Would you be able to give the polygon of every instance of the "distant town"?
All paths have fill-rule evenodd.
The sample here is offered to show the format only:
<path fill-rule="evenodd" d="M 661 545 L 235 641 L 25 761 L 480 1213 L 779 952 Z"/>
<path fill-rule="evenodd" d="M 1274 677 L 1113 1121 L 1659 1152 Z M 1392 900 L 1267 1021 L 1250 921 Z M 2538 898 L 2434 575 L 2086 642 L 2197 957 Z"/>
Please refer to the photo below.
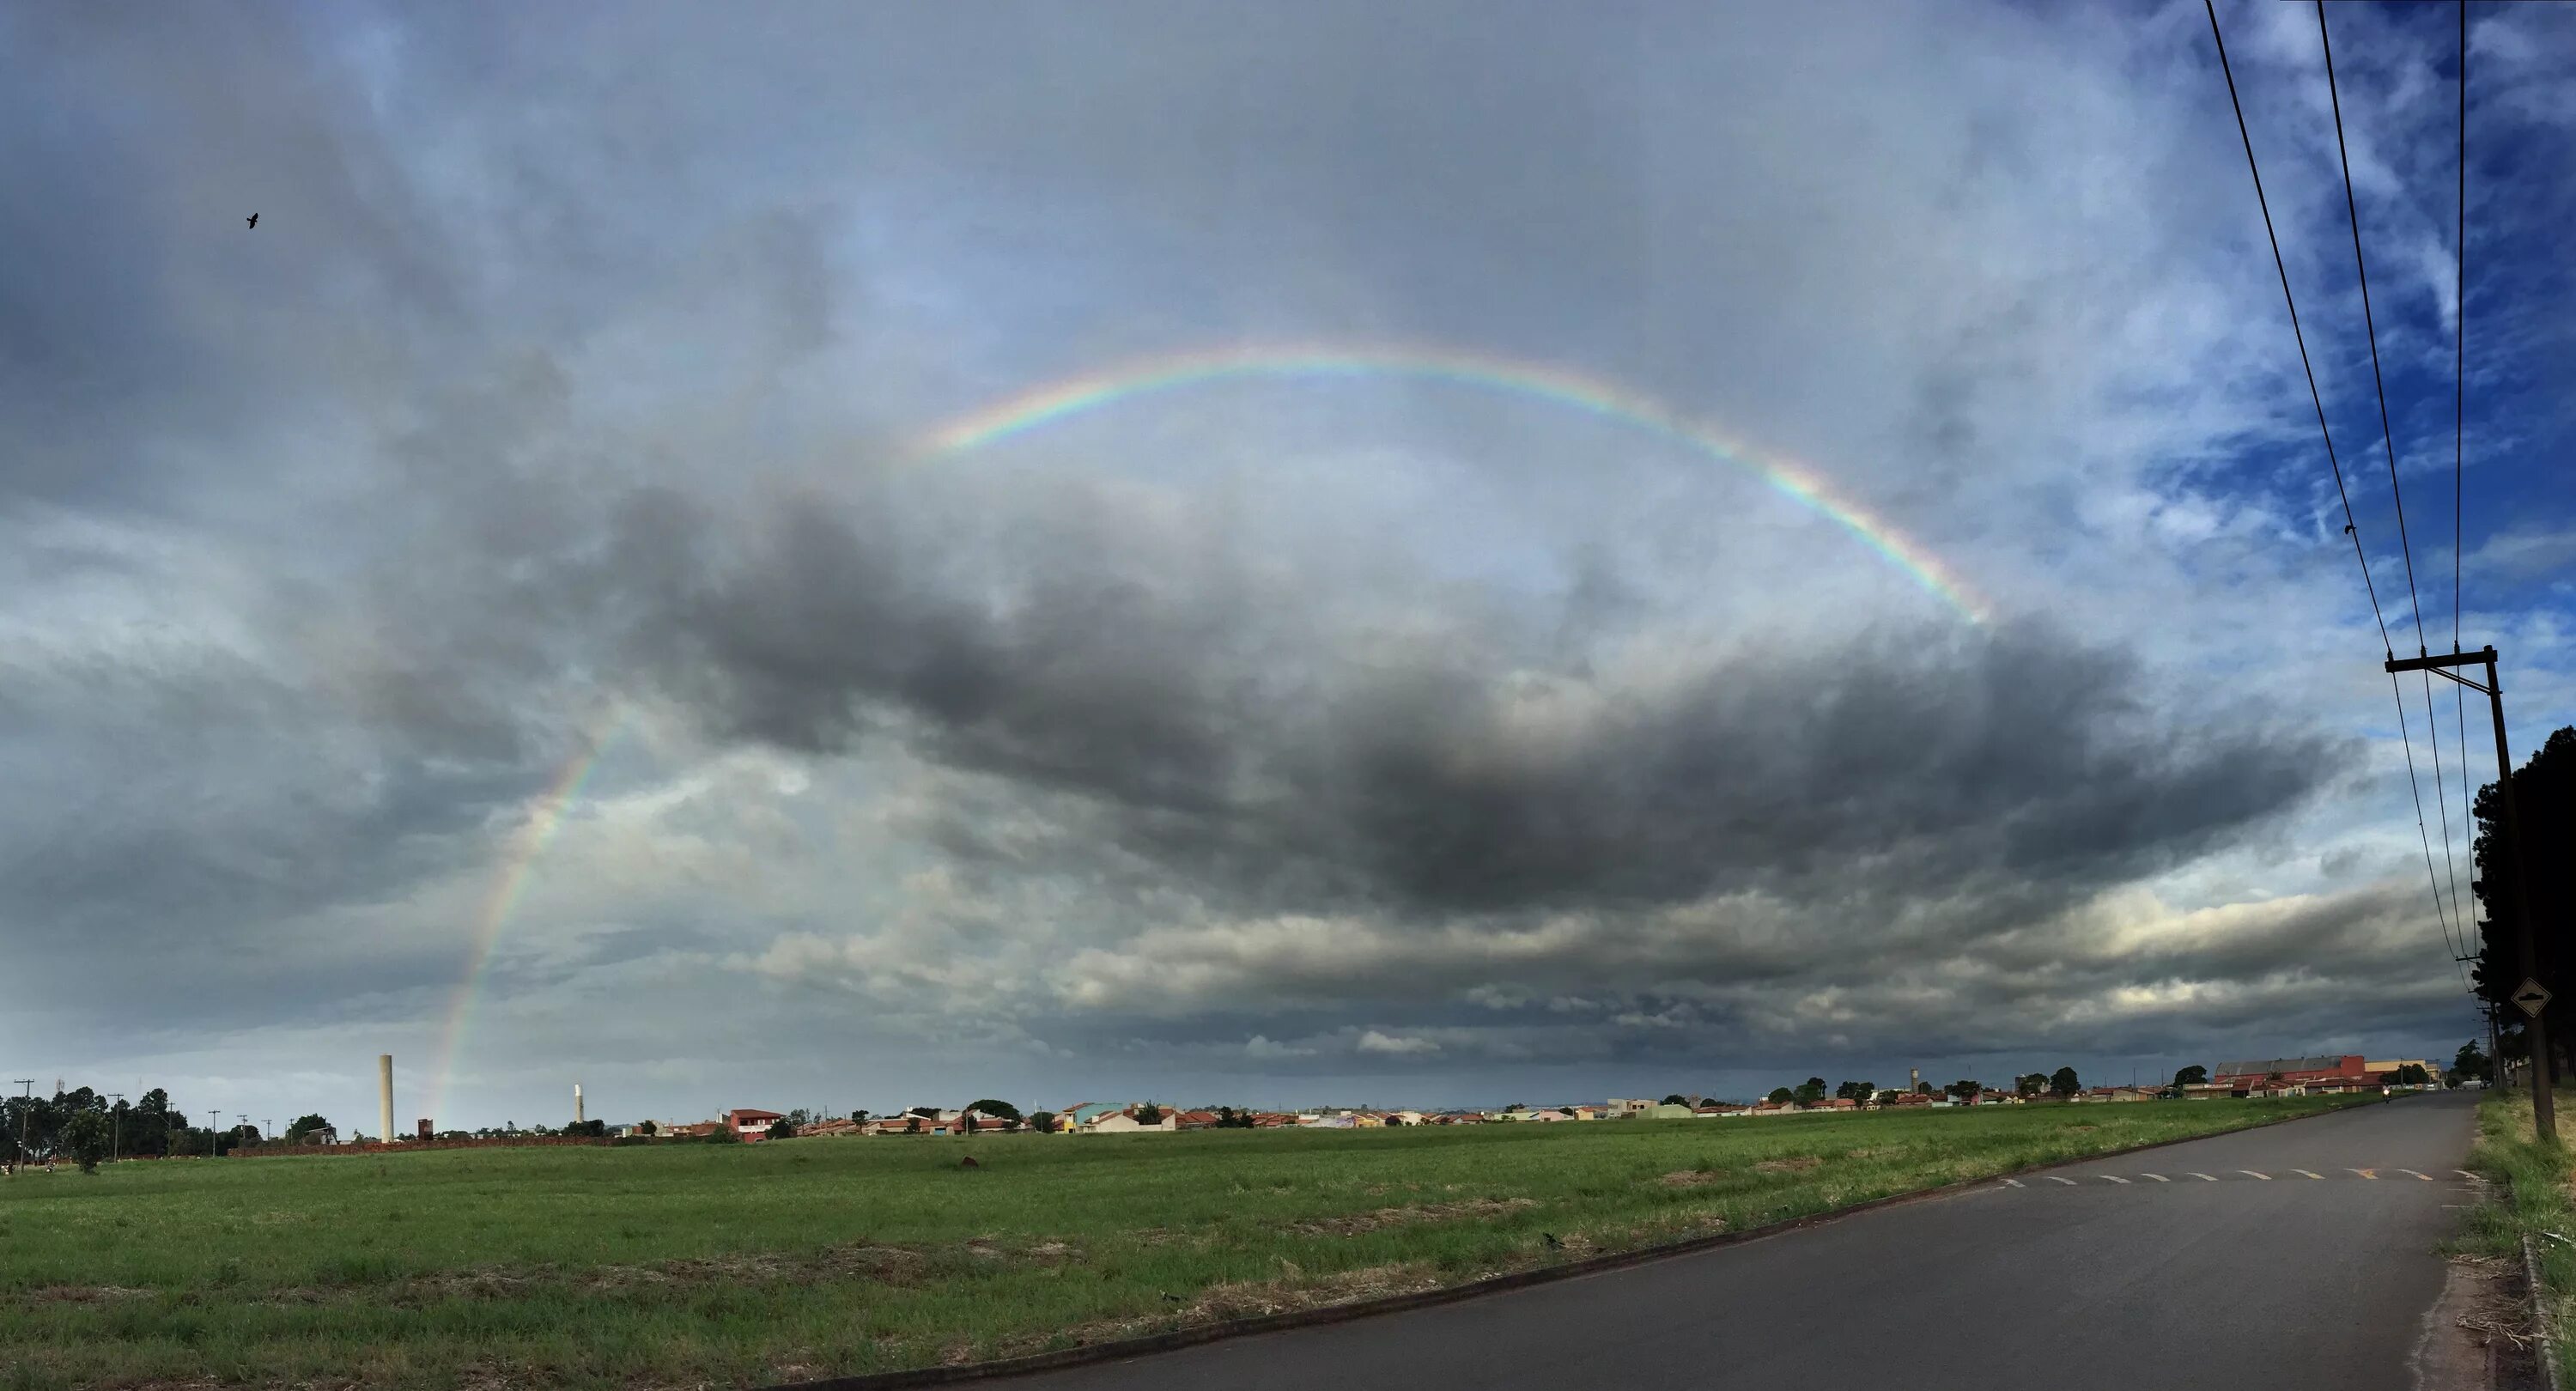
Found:
<path fill-rule="evenodd" d="M 2143 1103 L 2480 1086 L 2487 1080 L 2487 1059 L 2474 1048 L 2464 1048 L 2448 1070 L 2416 1058 L 2373 1059 L 2361 1054 L 2248 1060 L 2182 1068 L 2164 1085 L 2085 1085 L 2072 1067 L 2017 1076 L 2007 1088 L 1964 1079 L 1937 1086 L 1914 1074 L 1902 1088 L 1849 1079 L 1830 1087 L 1821 1076 L 1778 1087 L 1759 1099 L 1723 1099 L 1693 1094 L 1477 1109 L 1420 1109 L 1330 1106 L 1281 1111 L 1225 1105 L 1191 1107 L 1148 1101 L 1081 1101 L 1053 1109 L 1027 1109 L 989 1097 L 958 1107 L 925 1105 L 884 1113 L 734 1107 L 707 1118 L 646 1120 L 614 1126 L 578 1116 L 573 1125 L 442 1130 L 423 1119 L 403 1144 L 598 1140 L 751 1142 L 820 1137 L 931 1136 L 1022 1133 L 1069 1134 L 1165 1133 L 1222 1129 L 1365 1129 L 1416 1126 L 1812 1116 L 1906 1108 Z M 302 1137 L 309 1144 L 340 1144 L 336 1129 Z M 375 1143 L 358 1134 L 348 1144 Z"/>
<path fill-rule="evenodd" d="M 885 1113 L 734 1107 L 704 1118 L 654 1119 L 614 1124 L 588 1117 L 579 1085 L 573 1087 L 571 1123 L 442 1130 L 425 1117 L 394 1141 L 337 1126 L 320 1114 L 303 1115 L 281 1130 L 243 1116 L 198 1127 L 157 1088 L 136 1102 L 57 1082 L 54 1096 L 0 1097 L 0 1170 L 67 1157 L 87 1168 L 102 1160 L 437 1146 L 768 1142 L 796 1138 L 1034 1133 L 1077 1135 L 1236 1129 L 1374 1129 L 1390 1127 L 1689 1119 L 1750 1119 L 1848 1114 L 1892 1109 L 2138 1103 L 2486 1086 L 2493 1077 L 2491 1060 L 2473 1044 L 2462 1048 L 2449 1068 L 2436 1070 L 2427 1060 L 2346 1055 L 2248 1060 L 2182 1068 L 2164 1085 L 2085 1085 L 2072 1067 L 2018 1076 L 2005 1088 L 1966 1078 L 1938 1086 L 1914 1074 L 1902 1088 L 1812 1076 L 1753 1100 L 1675 1093 L 1663 1097 L 1446 1109 L 1321 1106 L 1281 1110 L 1226 1105 L 1180 1106 L 1149 1100 L 1084 1100 L 1052 1109 L 1027 1109 L 989 1096 L 958 1107 L 923 1105 Z M 393 1114 L 390 1058 L 382 1058 L 380 1116 Z"/>

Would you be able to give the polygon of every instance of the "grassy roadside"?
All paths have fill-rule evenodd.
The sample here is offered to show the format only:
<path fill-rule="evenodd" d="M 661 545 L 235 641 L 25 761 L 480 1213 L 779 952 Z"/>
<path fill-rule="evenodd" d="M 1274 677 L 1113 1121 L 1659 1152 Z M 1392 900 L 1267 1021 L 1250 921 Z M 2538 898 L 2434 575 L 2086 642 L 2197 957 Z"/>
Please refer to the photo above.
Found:
<path fill-rule="evenodd" d="M 739 1386 L 1024 1354 L 1194 1324 L 1436 1287 L 1716 1231 L 1739 1231 L 1941 1184 L 2332 1109 L 2336 1098 L 2016 1108 L 1737 1121 L 1695 1120 L 1334 1132 L 1206 1132 L 1165 1136 L 803 1140 L 764 1145 L 436 1152 L 408 1155 L 139 1164 L 0 1182 L 0 1385 L 8 1388 L 234 1386 Z"/>
<path fill-rule="evenodd" d="M 2576 1168 L 2569 1148 L 2546 1148 L 2537 1142 L 2531 1104 L 2527 1092 L 2488 1093 L 2479 1107 L 2479 1137 L 2471 1155 L 2474 1169 L 2509 1189 L 2471 1211 L 2458 1243 L 2463 1250 L 2509 1261 L 2516 1272 L 2522 1268 L 2522 1236 L 2532 1235 L 2539 1259 L 2548 1333 L 2557 1350 L 2562 1388 L 2576 1389 L 2569 1334 L 2576 1326 L 2576 1222 Z M 2576 1106 L 2576 1091 L 2561 1090 L 2556 1093 L 2562 1117 Z"/>

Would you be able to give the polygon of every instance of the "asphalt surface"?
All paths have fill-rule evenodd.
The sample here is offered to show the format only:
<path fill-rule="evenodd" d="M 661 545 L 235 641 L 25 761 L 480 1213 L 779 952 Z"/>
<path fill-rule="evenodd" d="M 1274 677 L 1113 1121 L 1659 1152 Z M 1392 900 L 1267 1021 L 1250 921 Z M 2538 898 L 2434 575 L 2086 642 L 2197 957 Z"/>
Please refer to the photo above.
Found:
<path fill-rule="evenodd" d="M 2476 1192 L 2460 1167 L 2472 1142 L 2474 1094 L 2433 1094 L 2061 1168 L 1726 1248 L 1450 1304 L 1009 1380 L 1012 1389 L 1227 1387 L 1227 1391 L 1578 1387 L 1604 1385 L 1776 1388 L 2088 1388 L 2279 1388 L 2351 1391 L 2413 1387 L 2412 1357 L 2447 1273 L 2436 1251 Z M 1833 1120 L 1703 1122 L 1832 1126 Z"/>

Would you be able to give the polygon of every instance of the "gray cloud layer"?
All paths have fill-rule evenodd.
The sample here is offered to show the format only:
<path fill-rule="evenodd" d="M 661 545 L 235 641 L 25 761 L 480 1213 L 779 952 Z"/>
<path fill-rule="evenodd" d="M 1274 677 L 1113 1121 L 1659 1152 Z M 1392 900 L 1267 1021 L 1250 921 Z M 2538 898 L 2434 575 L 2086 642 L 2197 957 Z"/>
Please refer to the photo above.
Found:
<path fill-rule="evenodd" d="M 2271 300 L 2196 14 L 1529 8 L 878 12 L 781 5 L 720 25 L 685 7 L 573 11 L 15 10 L 1 15 L 0 514 L 0 928 L 31 987 L 0 1048 L 72 1053 L 53 1069 L 173 1066 L 227 1099 L 313 1077 L 311 1057 L 425 1051 L 498 884 L 542 842 L 456 1090 L 468 1121 L 542 1095 L 518 1060 L 555 1056 L 679 1108 L 746 1077 L 819 1087 L 852 1054 L 936 1088 L 1387 1076 L 1484 1089 L 1534 1070 L 1828 1056 L 2309 1046 L 2456 1026 L 2398 806 L 2379 690 L 2340 679 L 2366 625 L 2300 471 L 2269 472 L 2295 365 L 2243 305 Z M 975 403 L 1133 355 L 1303 339 L 1434 343 L 1582 368 L 1794 453 L 2001 599 L 1991 629 L 1958 623 L 1849 537 L 1745 474 L 1543 405 L 1386 381 L 1232 385 L 1135 404 L 935 464 L 909 441 Z M 2254 97 L 2265 128 L 2300 132 L 2277 177 L 2286 218 L 2331 211 L 2293 84 Z M 2491 30 L 2522 120 L 2564 119 L 2526 20 Z M 2427 99 L 2394 58 L 2356 78 L 2355 123 L 2413 133 Z M 2419 241 L 2429 215 L 2401 207 L 2423 140 L 2389 133 L 2364 196 Z M 606 747 L 558 835 L 532 831 L 565 767 Z M 748 991 L 783 1022 L 677 1036 L 654 1019 L 730 1017 Z M 2291 39 L 2254 28 L 2252 77 L 2301 72 Z M 2390 270 L 2392 299 L 2435 295 L 2423 267 Z M 2394 24 L 2355 49 L 2407 52 Z"/>

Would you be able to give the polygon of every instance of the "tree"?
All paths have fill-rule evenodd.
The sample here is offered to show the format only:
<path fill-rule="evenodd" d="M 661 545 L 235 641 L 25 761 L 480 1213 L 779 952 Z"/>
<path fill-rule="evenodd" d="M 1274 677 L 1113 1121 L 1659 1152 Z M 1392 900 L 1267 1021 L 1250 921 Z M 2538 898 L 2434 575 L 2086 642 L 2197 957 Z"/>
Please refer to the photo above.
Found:
<path fill-rule="evenodd" d="M 1984 1089 L 1982 1084 L 1972 1079 L 1960 1079 L 1948 1085 L 1945 1090 L 1950 1096 L 1962 1100 L 1969 1100 L 1981 1094 Z"/>
<path fill-rule="evenodd" d="M 2015 1086 L 2017 1093 L 2026 1098 L 2035 1096 L 2047 1089 L 2048 1079 L 2042 1074 L 2035 1073 L 2016 1077 Z"/>
<path fill-rule="evenodd" d="M 331 1128 L 329 1122 L 317 1113 L 302 1116 L 292 1122 L 284 1134 L 288 1142 L 299 1145 Z"/>
<path fill-rule="evenodd" d="M 1041 1133 L 1051 1134 L 1055 1132 L 1057 1121 L 1056 1114 L 1045 1111 L 1039 1111 L 1030 1114 L 1027 1118 L 1027 1125 Z"/>
<path fill-rule="evenodd" d="M 1156 1126 L 1160 1124 L 1164 1115 L 1163 1109 L 1156 1104 L 1149 1101 L 1135 1109 L 1135 1118 L 1141 1125 Z"/>
<path fill-rule="evenodd" d="M 2470 1080 L 2487 1081 L 2492 1079 L 2492 1062 L 2474 1040 L 2463 1044 L 2455 1056 L 2449 1075 L 2454 1082 Z"/>
<path fill-rule="evenodd" d="M 728 1144 L 739 1143 L 739 1137 L 729 1125 L 719 1122 L 706 1137 L 707 1142 L 717 1144 Z"/>
<path fill-rule="evenodd" d="M 2560 947 L 2563 925 L 2576 907 L 2576 859 L 2563 849 L 2576 841 L 2576 726 L 2553 731 L 2529 760 L 2512 774 L 2522 843 L 2530 858 L 2521 884 L 2534 919 L 2535 978 L 2556 997 L 2544 1010 L 2553 1051 L 2552 1076 L 2565 1080 L 2576 1018 L 2569 1009 L 2571 959 Z M 2472 805 L 2479 824 L 2472 851 L 2475 867 L 2472 888 L 2483 912 L 2479 953 L 2473 976 L 2479 997 L 2502 1008 L 2522 981 L 2516 867 L 2501 830 L 2500 786 L 2491 782 L 2479 790 Z M 2506 1056 L 2526 1056 L 2530 1047 L 2518 1008 L 2503 1012 L 2510 1025 L 2503 1037 Z"/>
<path fill-rule="evenodd" d="M 1826 1096 L 1826 1085 L 1821 1077 L 1812 1077 L 1795 1089 L 1794 1098 L 1797 1104 L 1803 1108 L 1810 1108 Z"/>
<path fill-rule="evenodd" d="M 60 1150 L 77 1162 L 84 1173 L 94 1174 L 100 1160 L 108 1156 L 111 1143 L 110 1125 L 105 1115 L 98 1110 L 84 1109 L 73 1113 L 61 1127 L 58 1137 Z"/>
<path fill-rule="evenodd" d="M 1005 1120 L 1018 1120 L 1023 1118 L 1022 1113 L 1014 1104 L 986 1097 L 970 1103 L 966 1110 Z"/>
<path fill-rule="evenodd" d="M 851 1118 L 854 1122 L 864 1123 L 869 1117 L 869 1111 L 865 1108 L 859 1108 L 852 1113 Z"/>
<path fill-rule="evenodd" d="M 767 1138 L 775 1140 L 794 1138 L 798 1132 L 795 1123 L 790 1119 L 784 1117 L 772 1122 L 766 1133 Z"/>
<path fill-rule="evenodd" d="M 1873 1098 L 1876 1104 L 1883 1107 L 1893 1104 L 1897 1098 L 1907 1094 L 1898 1089 L 1891 1088 L 1878 1091 Z"/>
<path fill-rule="evenodd" d="M 978 1120 L 973 1111 L 969 1110 L 962 1115 L 961 1119 L 964 1132 L 971 1135 L 978 1131 Z"/>
<path fill-rule="evenodd" d="M 1767 1095 L 1767 1100 L 1775 1104 L 1785 1105 L 1795 1100 L 1795 1095 L 1789 1087 L 1781 1086 L 1774 1089 Z"/>
<path fill-rule="evenodd" d="M 1871 1100 L 1877 1092 L 1873 1082 L 1846 1080 L 1839 1085 L 1834 1093 L 1837 1098 L 1854 1100 L 1865 1103 Z"/>
<path fill-rule="evenodd" d="M 645 1137 L 652 1137 L 658 1134 L 658 1124 L 650 1119 L 645 1119 L 636 1127 L 637 1133 Z"/>
<path fill-rule="evenodd" d="M 2082 1090 L 2077 1072 L 2070 1066 L 2062 1066 L 2049 1077 L 2049 1091 L 2061 1097 L 2070 1097 Z"/>
<path fill-rule="evenodd" d="M 2174 1075 L 2173 1084 L 2175 1088 L 2208 1084 L 2208 1069 L 2202 1065 L 2191 1065 L 2178 1070 Z"/>
<path fill-rule="evenodd" d="M 918 1135 L 921 1130 L 921 1118 L 917 1115 L 907 1115 L 904 1133 Z"/>
<path fill-rule="evenodd" d="M 1687 1098 L 1680 1094 L 1671 1094 L 1664 1098 L 1660 1105 L 1675 1105 L 1686 1106 L 1690 1104 Z"/>
<path fill-rule="evenodd" d="M 2416 1086 L 2427 1085 L 2431 1080 L 2428 1070 L 2422 1065 L 2410 1062 L 2405 1064 L 2395 1071 L 2391 1079 L 2396 1085 Z"/>

